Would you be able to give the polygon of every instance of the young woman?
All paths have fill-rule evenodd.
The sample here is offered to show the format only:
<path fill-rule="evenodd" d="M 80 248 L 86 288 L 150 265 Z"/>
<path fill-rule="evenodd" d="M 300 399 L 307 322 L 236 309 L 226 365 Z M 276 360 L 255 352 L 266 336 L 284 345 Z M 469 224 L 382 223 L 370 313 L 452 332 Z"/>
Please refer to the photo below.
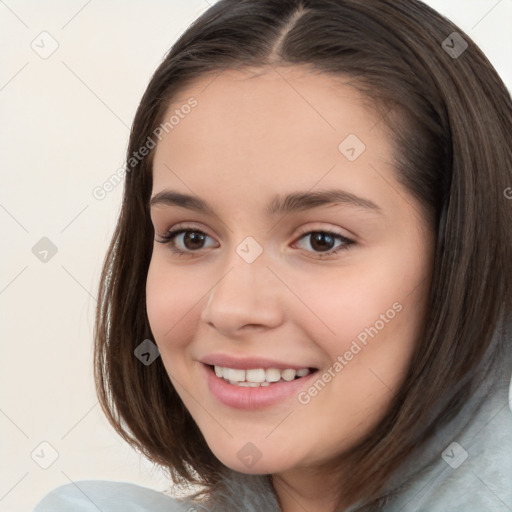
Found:
<path fill-rule="evenodd" d="M 187 499 L 176 499 L 130 484 L 90 481 L 60 487 L 42 500 L 35 512 L 63 510 L 234 511 L 504 511 L 512 509 L 512 415 L 508 398 L 512 366 L 512 102 L 508 91 L 487 59 L 465 33 L 418 0 L 219 0 L 182 35 L 153 76 L 136 113 L 129 145 L 122 210 L 102 273 L 95 337 L 97 389 L 105 413 L 120 435 L 148 458 L 168 469 L 173 482 L 191 490 Z"/>

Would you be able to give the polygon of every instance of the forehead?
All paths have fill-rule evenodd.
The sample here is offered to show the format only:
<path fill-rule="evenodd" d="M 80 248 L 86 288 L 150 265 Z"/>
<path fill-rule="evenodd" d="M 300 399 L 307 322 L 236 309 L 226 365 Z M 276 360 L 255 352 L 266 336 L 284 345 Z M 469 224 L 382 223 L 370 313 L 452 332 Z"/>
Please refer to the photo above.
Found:
<path fill-rule="evenodd" d="M 156 146 L 153 169 L 153 189 L 157 191 L 169 186 L 185 191 L 187 187 L 199 194 L 199 188 L 211 194 L 211 187 L 228 192 L 245 192 L 252 197 L 260 190 L 289 190 L 293 185 L 308 189 L 321 179 L 324 186 L 342 184 L 342 176 L 353 182 L 352 192 L 363 194 L 362 185 L 357 183 L 362 177 L 375 182 L 378 178 L 367 163 L 371 162 L 386 165 L 392 161 L 389 139 L 381 130 L 378 115 L 366 105 L 365 98 L 353 87 L 348 84 L 348 78 L 335 76 L 302 67 L 257 70 L 229 70 L 201 77 L 174 97 L 164 117 L 163 123 L 174 115 L 176 122 Z M 347 139 L 360 145 L 356 150 L 364 149 L 364 153 L 356 161 L 351 161 L 340 151 L 340 146 Z M 184 108 L 192 98 L 196 103 L 193 108 Z"/>
<path fill-rule="evenodd" d="M 276 141 L 275 136 L 281 134 L 285 138 L 298 134 L 310 140 L 323 139 L 326 134 L 341 136 L 346 129 L 362 134 L 378 120 L 378 115 L 371 109 L 365 106 L 367 99 L 351 85 L 348 77 L 320 72 L 309 67 L 294 66 L 258 69 L 226 70 L 200 77 L 173 98 L 164 120 L 169 118 L 172 113 L 181 108 L 193 97 L 197 100 L 197 105 L 189 115 L 190 119 L 181 130 L 173 129 L 176 142 L 181 132 L 186 136 L 190 130 L 199 130 L 202 126 L 206 128 L 221 127 L 224 135 L 228 130 L 239 139 L 249 139 L 248 135 L 267 135 L 266 139 Z M 216 141 L 216 131 L 209 135 L 209 140 Z"/>

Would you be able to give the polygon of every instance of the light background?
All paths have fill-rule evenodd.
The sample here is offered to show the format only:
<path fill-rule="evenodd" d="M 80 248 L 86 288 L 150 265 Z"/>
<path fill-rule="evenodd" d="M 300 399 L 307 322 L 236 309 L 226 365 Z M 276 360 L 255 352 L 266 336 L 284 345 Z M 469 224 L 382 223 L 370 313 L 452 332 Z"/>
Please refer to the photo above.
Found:
<path fill-rule="evenodd" d="M 0 511 L 29 511 L 44 494 L 57 485 L 85 479 L 104 479 L 128 481 L 162 490 L 168 486 L 161 472 L 125 445 L 104 419 L 93 388 L 92 357 L 92 330 L 101 263 L 117 219 L 122 193 L 122 183 L 100 200 L 94 198 L 91 191 L 102 184 L 123 165 L 130 124 L 150 76 L 175 40 L 209 5 L 206 0 L 96 0 L 48 1 L 0 0 L 0 158 L 1 166 L 0 213 L 2 248 L 0 283 L 1 340 L 0 435 Z M 483 50 L 512 90 L 512 0 L 430 0 L 426 2 L 457 23 Z M 44 264 L 31 250 L 42 237 L 50 238 L 58 252 Z M 44 60 L 30 47 L 38 45 L 41 52 L 52 48 L 49 36 L 38 36 L 45 30 L 59 43 L 56 52 Z M 51 462 L 51 449 L 41 443 L 46 441 L 59 453 L 56 461 L 45 470 L 39 465 Z"/>

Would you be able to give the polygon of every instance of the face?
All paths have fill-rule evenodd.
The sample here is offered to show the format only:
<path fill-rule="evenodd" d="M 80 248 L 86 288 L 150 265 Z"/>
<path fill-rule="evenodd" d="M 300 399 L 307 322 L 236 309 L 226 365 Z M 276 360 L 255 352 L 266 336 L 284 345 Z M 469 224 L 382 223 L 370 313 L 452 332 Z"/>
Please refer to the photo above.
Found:
<path fill-rule="evenodd" d="M 154 157 L 151 216 L 156 235 L 147 280 L 147 312 L 153 334 L 170 379 L 216 457 L 227 466 L 240 472 L 277 474 L 319 467 L 348 450 L 380 421 L 405 376 L 413 350 L 422 329 L 435 240 L 419 205 L 395 178 L 391 139 L 378 115 L 366 107 L 362 97 L 339 77 L 315 74 L 303 68 L 288 68 L 257 73 L 228 71 L 199 80 L 175 98 L 165 117 L 166 121 L 178 110 L 178 119 L 157 144 Z M 230 383 L 224 379 L 280 380 L 269 384 Z"/>

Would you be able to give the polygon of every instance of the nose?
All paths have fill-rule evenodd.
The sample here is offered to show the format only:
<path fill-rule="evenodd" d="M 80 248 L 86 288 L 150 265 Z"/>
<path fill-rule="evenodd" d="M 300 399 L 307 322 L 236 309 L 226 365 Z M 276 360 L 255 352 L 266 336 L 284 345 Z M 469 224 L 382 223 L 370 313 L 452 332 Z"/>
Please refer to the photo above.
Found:
<path fill-rule="evenodd" d="M 210 292 L 207 303 L 201 313 L 201 320 L 217 330 L 224 336 L 234 339 L 248 330 L 259 329 L 270 329 L 279 326 L 283 319 L 283 286 L 266 264 L 262 257 L 251 263 L 247 263 L 235 253 L 226 266 L 227 269 L 217 283 Z"/>

